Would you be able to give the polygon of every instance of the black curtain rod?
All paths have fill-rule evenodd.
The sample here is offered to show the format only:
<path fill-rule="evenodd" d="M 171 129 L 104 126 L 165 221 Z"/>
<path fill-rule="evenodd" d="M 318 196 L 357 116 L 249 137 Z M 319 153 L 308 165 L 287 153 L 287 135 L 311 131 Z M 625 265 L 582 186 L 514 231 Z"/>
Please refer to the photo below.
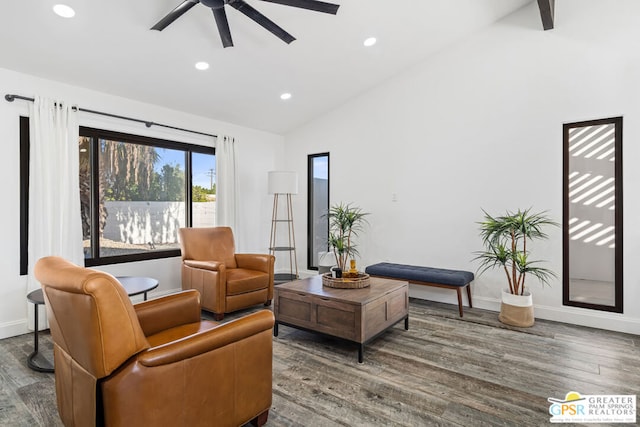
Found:
<path fill-rule="evenodd" d="M 147 128 L 149 128 L 154 125 L 170 129 L 206 136 L 217 138 L 217 135 L 181 128 L 159 123 L 129 117 L 82 108 L 76 107 L 72 107 L 78 111 L 125 120 L 141 123 L 144 123 Z M 5 101 L 12 102 L 17 99 L 33 102 L 34 98 L 27 97 L 13 94 L 5 94 Z"/>

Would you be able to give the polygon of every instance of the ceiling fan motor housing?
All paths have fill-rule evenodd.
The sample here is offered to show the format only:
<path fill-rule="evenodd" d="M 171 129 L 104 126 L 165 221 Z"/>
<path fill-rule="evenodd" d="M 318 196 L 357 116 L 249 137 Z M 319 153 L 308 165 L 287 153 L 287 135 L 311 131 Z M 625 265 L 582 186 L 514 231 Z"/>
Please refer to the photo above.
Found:
<path fill-rule="evenodd" d="M 225 4 L 225 0 L 200 0 L 201 3 L 206 6 L 213 9 L 219 9 L 223 8 Z"/>

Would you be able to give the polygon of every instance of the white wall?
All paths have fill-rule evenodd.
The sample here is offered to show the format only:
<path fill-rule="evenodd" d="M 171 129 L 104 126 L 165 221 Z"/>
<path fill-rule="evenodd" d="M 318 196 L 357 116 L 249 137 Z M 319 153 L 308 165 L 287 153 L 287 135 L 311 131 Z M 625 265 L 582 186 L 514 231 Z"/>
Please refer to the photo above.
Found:
<path fill-rule="evenodd" d="M 636 333 L 640 333 L 640 282 L 633 265 L 640 256 L 640 193 L 636 188 L 639 182 L 640 138 L 640 51 L 636 48 L 640 35 L 640 1 L 623 0 L 612 3 L 593 0 L 565 0 L 556 3 L 556 30 L 542 31 L 536 2 L 456 45 L 286 136 L 287 167 L 305 176 L 307 154 L 330 151 L 331 202 L 353 202 L 371 214 L 369 229 L 360 241 L 361 266 L 386 261 L 477 271 L 473 253 L 482 248 L 476 223 L 482 219 L 482 209 L 497 215 L 508 209 L 529 208 L 548 211 L 557 222 L 562 222 L 562 123 L 624 115 L 624 228 L 625 274 L 624 315 L 562 306 L 562 283 L 560 278 L 544 289 L 532 278 L 528 283 L 534 294 L 537 317 Z M 478 277 L 473 284 L 474 304 L 479 307 L 497 310 L 504 273 L 490 272 Z M 548 266 L 562 276 L 562 234 L 560 228 L 550 230 L 550 240 L 533 246 L 533 255 L 550 261 Z M 411 295 L 455 303 L 455 292 L 412 286 Z M 300 187 L 303 192 L 294 198 L 296 212 L 306 212 L 305 186 Z M 297 248 L 306 248 L 306 235 L 299 232 Z M 299 214 L 296 228 L 304 229 L 307 220 Z M 306 260 L 302 249 L 298 259 Z"/>
<path fill-rule="evenodd" d="M 267 171 L 280 168 L 282 163 L 283 140 L 281 136 L 143 103 L 6 70 L 0 68 L 0 92 L 3 96 L 8 93 L 30 96 L 39 95 L 63 100 L 87 108 L 219 135 L 231 135 L 236 138 L 239 170 L 240 214 L 240 226 L 235 230 L 237 250 L 245 252 L 267 252 L 269 239 L 271 198 L 267 194 L 266 181 Z M 0 338 L 27 332 L 27 319 L 32 316 L 32 305 L 26 302 L 26 278 L 19 275 L 19 199 L 19 115 L 28 115 L 28 104 L 24 101 L 7 102 L 2 100 L 0 104 L 0 139 L 3 145 L 3 166 L 0 170 L 1 193 L 4 209 L 0 210 L 0 224 L 4 224 L 3 243 L 0 248 Z M 148 275 L 159 279 L 161 285 L 150 296 L 172 292 L 180 288 L 180 258 L 165 259 L 107 266 L 100 268 L 115 275 Z M 148 129 L 143 125 L 84 113 L 80 114 L 80 125 L 89 126 L 158 137 L 189 143 L 212 145 L 213 139 L 156 127 Z"/>

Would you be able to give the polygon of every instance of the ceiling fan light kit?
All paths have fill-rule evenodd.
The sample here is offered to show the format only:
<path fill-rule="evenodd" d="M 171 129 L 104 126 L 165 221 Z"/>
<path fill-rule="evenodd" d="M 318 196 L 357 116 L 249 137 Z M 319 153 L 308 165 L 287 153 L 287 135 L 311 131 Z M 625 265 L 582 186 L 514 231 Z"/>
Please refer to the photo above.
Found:
<path fill-rule="evenodd" d="M 151 29 L 161 31 L 183 15 L 198 3 L 210 8 L 214 16 L 223 47 L 229 47 L 233 46 L 233 42 L 225 9 L 226 4 L 231 6 L 288 44 L 295 40 L 294 37 L 243 0 L 185 0 L 173 10 L 154 25 Z M 261 0 L 263 1 L 335 15 L 338 11 L 339 5 L 316 0 Z"/>

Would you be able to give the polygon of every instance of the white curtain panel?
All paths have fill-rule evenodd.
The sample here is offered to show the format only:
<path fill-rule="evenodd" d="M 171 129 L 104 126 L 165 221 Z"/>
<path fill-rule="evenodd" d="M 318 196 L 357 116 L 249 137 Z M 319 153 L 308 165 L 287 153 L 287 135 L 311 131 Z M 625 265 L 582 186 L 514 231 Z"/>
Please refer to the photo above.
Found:
<path fill-rule="evenodd" d="M 238 204 L 237 192 L 238 188 L 237 165 L 237 159 L 235 145 L 235 138 L 228 136 L 218 136 L 216 143 L 216 190 L 217 194 L 216 203 L 216 225 L 231 227 L 234 231 L 237 224 L 238 212 L 237 208 Z"/>
<path fill-rule="evenodd" d="M 79 265 L 84 265 L 79 188 L 79 164 L 77 112 L 67 102 L 36 97 L 30 108 L 30 143 L 29 188 L 28 292 L 40 287 L 33 274 L 35 264 L 41 257 L 53 255 L 60 256 Z"/>

